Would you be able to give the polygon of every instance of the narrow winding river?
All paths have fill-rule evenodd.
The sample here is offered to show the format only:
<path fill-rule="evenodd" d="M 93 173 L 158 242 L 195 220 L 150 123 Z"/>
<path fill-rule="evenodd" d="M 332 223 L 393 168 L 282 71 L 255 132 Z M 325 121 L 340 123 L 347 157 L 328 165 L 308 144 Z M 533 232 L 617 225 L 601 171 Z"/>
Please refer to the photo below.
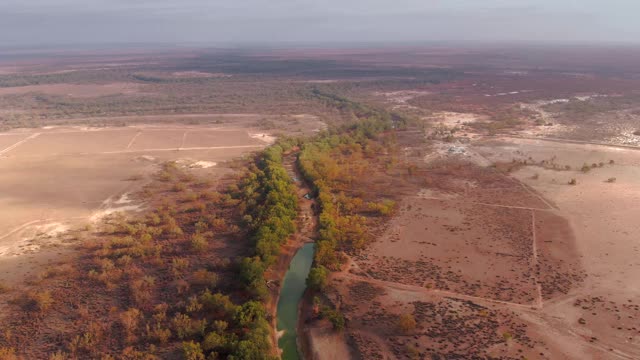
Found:
<path fill-rule="evenodd" d="M 308 243 L 301 247 L 293 258 L 284 279 L 277 307 L 277 331 L 282 334 L 277 343 L 282 351 L 282 360 L 297 360 L 301 358 L 297 346 L 297 336 L 298 306 L 306 288 L 306 280 L 313 262 L 314 248 L 314 243 Z"/>

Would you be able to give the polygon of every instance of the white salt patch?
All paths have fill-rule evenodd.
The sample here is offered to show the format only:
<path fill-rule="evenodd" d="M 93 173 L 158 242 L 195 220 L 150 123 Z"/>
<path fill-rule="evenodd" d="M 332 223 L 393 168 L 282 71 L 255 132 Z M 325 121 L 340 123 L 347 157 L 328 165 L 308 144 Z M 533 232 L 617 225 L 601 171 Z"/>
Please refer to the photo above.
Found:
<path fill-rule="evenodd" d="M 56 236 L 69 230 L 69 226 L 63 224 L 61 223 L 56 222 L 52 223 L 36 226 L 37 235 L 42 235 L 50 237 Z"/>
<path fill-rule="evenodd" d="M 89 218 L 93 223 L 97 222 L 110 215 L 118 212 L 135 211 L 141 211 L 142 207 L 138 205 L 127 205 L 129 206 L 124 206 L 105 209 L 103 210 L 97 211 Z"/>
<path fill-rule="evenodd" d="M 127 204 L 132 202 L 133 200 L 128 197 L 129 193 L 125 193 L 117 200 L 112 203 L 117 204 Z"/>
<path fill-rule="evenodd" d="M 217 163 L 216 162 L 204 161 L 197 161 L 195 162 L 188 167 L 193 168 L 209 168 L 217 165 Z"/>
<path fill-rule="evenodd" d="M 254 139 L 257 139 L 264 142 L 268 144 L 272 144 L 276 142 L 276 137 L 266 133 L 249 133 L 248 136 Z"/>

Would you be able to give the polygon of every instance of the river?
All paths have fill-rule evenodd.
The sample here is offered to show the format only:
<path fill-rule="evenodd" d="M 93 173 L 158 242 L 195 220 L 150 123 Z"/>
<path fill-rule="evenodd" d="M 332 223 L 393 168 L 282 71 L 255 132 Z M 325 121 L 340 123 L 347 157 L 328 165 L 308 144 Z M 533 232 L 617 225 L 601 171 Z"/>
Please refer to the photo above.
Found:
<path fill-rule="evenodd" d="M 306 288 L 306 280 L 312 265 L 314 253 L 314 243 L 307 243 L 297 251 L 291 262 L 284 278 L 277 306 L 277 331 L 282 334 L 278 341 L 278 345 L 282 351 L 282 360 L 298 360 L 301 358 L 298 350 L 297 341 L 297 333 L 298 311 L 300 301 Z"/>

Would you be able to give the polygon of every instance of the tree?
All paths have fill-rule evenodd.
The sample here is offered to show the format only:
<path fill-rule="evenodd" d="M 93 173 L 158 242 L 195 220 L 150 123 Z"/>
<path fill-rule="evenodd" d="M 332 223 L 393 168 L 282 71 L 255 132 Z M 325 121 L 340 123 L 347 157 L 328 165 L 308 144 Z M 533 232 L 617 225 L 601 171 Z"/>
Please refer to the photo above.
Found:
<path fill-rule="evenodd" d="M 318 291 L 322 291 L 326 287 L 328 280 L 328 270 L 324 266 L 320 265 L 311 269 L 308 276 L 306 280 L 307 285 L 311 290 Z"/>

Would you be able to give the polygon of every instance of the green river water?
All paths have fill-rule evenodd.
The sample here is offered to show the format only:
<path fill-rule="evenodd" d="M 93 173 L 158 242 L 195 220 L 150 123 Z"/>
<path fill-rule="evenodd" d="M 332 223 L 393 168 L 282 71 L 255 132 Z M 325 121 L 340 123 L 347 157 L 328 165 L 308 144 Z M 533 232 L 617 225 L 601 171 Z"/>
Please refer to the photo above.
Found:
<path fill-rule="evenodd" d="M 282 351 L 282 360 L 298 360 L 301 358 L 297 347 L 297 336 L 298 306 L 306 288 L 306 280 L 313 262 L 314 250 L 314 243 L 308 243 L 298 250 L 291 262 L 288 270 L 283 281 L 280 296 L 277 307 L 277 331 L 285 331 L 277 343 Z"/>

